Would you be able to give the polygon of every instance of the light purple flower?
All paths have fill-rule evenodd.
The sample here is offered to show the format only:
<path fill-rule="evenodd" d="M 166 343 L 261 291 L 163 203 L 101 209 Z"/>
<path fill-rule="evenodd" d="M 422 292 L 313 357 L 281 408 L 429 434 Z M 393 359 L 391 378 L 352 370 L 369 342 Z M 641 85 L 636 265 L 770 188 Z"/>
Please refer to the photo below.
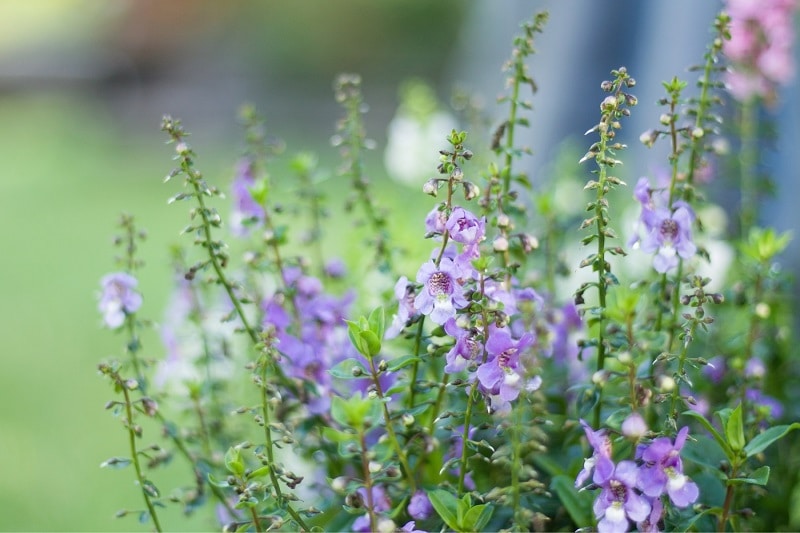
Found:
<path fill-rule="evenodd" d="M 408 505 L 407 510 L 410 516 L 416 520 L 424 520 L 432 516 L 434 509 L 426 493 L 422 490 L 417 490 L 412 496 Z"/>
<path fill-rule="evenodd" d="M 593 455 L 585 460 L 583 468 L 576 478 L 575 487 L 580 487 L 589 477 L 593 473 L 593 482 L 598 485 L 605 483 L 611 476 L 614 470 L 614 465 L 611 457 L 612 445 L 605 429 L 594 431 L 584 420 L 580 420 L 588 440 L 593 449 Z"/>
<path fill-rule="evenodd" d="M 451 239 L 464 245 L 463 254 L 474 259 L 480 255 L 479 248 L 479 243 L 483 240 L 485 231 L 485 219 L 479 219 L 472 213 L 462 207 L 455 207 L 452 212 L 446 223 L 446 228 Z"/>
<path fill-rule="evenodd" d="M 263 222 L 264 216 L 263 208 L 253 199 L 251 189 L 255 184 L 254 163 L 251 158 L 246 157 L 239 160 L 234 178 L 231 185 L 231 193 L 233 201 L 232 220 L 232 231 L 238 236 L 246 235 L 249 225 Z"/>
<path fill-rule="evenodd" d="M 417 311 L 415 307 L 415 293 L 414 286 L 408 280 L 407 276 L 401 276 L 395 285 L 394 290 L 394 295 L 398 302 L 398 309 L 384 335 L 386 339 L 391 339 L 397 337 L 406 326 L 411 319 L 417 315 Z"/>
<path fill-rule="evenodd" d="M 391 509 L 391 501 L 383 486 L 377 485 L 372 487 L 371 493 L 372 497 L 372 509 L 375 513 L 379 513 L 387 511 Z M 358 517 L 353 523 L 352 530 L 356 532 L 371 532 L 369 515 L 365 514 Z M 361 497 L 365 509 L 368 508 L 369 502 L 367 495 L 367 489 L 363 487 L 358 489 L 358 493 Z"/>
<path fill-rule="evenodd" d="M 138 284 L 138 280 L 129 274 L 123 272 L 109 273 L 101 279 L 102 292 L 99 301 L 98 307 L 107 326 L 113 329 L 122 326 L 128 314 L 136 312 L 142 304 L 142 297 L 135 289 Z"/>
<path fill-rule="evenodd" d="M 627 531 L 629 526 L 629 521 L 640 522 L 648 518 L 651 511 L 651 506 L 648 500 L 634 490 L 637 484 L 639 469 L 633 461 L 621 461 L 614 469 L 609 478 L 601 484 L 602 490 L 594 502 L 593 509 L 595 516 L 599 521 L 597 526 L 599 533 L 623 533 Z"/>
<path fill-rule="evenodd" d="M 456 340 L 455 344 L 451 350 L 446 354 L 446 364 L 444 371 L 448 373 L 455 373 L 467 369 L 470 363 L 478 361 L 483 352 L 483 345 L 478 340 L 473 332 L 458 327 L 454 318 L 450 318 L 444 325 L 445 332 Z"/>
<path fill-rule="evenodd" d="M 445 210 L 442 208 L 443 204 L 438 204 L 427 214 L 425 222 L 425 227 L 428 234 L 435 235 L 442 235 L 446 229 L 447 218 Z"/>
<path fill-rule="evenodd" d="M 523 387 L 530 390 L 536 390 L 541 383 L 541 378 L 537 379 L 525 380 L 523 376 L 524 370 L 520 364 L 520 356 L 523 351 L 533 345 L 535 338 L 532 334 L 527 333 L 518 340 L 513 339 L 508 329 L 491 327 L 486 347 L 487 352 L 490 358 L 478 367 L 476 374 L 483 391 L 490 396 L 492 410 L 504 412 L 510 407 L 510 402 L 516 399 Z"/>
<path fill-rule="evenodd" d="M 415 298 L 414 305 L 419 312 L 425 315 L 430 315 L 431 320 L 436 323 L 442 325 L 450 318 L 455 316 L 456 310 L 465 307 L 468 303 L 464 296 L 462 287 L 458 280 L 461 276 L 461 271 L 452 259 L 443 257 L 438 269 L 433 261 L 428 261 L 421 266 L 416 277 L 417 282 L 424 285 L 420 292 Z"/>
<path fill-rule="evenodd" d="M 678 256 L 684 259 L 689 259 L 696 253 L 696 247 L 692 240 L 691 225 L 694 217 L 687 206 L 681 205 L 672 212 L 665 208 L 661 207 L 651 210 L 643 209 L 641 217 L 648 231 L 642 241 L 642 250 L 648 253 L 657 252 L 653 265 L 656 271 L 663 274 L 678 266 Z"/>
<path fill-rule="evenodd" d="M 683 427 L 676 436 L 674 443 L 668 437 L 660 437 L 654 440 L 649 446 L 640 448 L 637 453 L 643 462 L 640 473 L 638 485 L 644 494 L 652 498 L 656 498 L 666 493 L 676 507 L 685 507 L 694 502 L 699 497 L 699 488 L 683 472 L 682 461 L 680 457 L 680 451 L 684 444 L 688 434 L 688 427 Z"/>
<path fill-rule="evenodd" d="M 621 430 L 622 434 L 629 438 L 635 439 L 637 440 L 643 437 L 646 433 L 648 428 L 642 416 L 637 412 L 633 412 L 624 420 L 621 426 Z"/>

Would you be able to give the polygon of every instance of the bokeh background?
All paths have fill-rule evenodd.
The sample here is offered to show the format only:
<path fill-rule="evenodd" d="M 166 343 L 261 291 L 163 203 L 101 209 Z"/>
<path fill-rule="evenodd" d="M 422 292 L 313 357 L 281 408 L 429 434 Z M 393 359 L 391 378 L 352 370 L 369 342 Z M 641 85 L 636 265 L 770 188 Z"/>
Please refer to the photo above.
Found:
<path fill-rule="evenodd" d="M 172 167 L 171 152 L 158 125 L 165 112 L 183 119 L 207 179 L 223 186 L 230 180 L 243 139 L 235 114 L 242 102 L 252 102 L 266 119 L 269 131 L 285 141 L 288 154 L 312 149 L 325 167 L 334 168 L 339 157 L 329 141 L 341 112 L 333 100 L 332 83 L 338 72 L 360 72 L 369 109 L 365 126 L 378 147 L 367 161 L 367 171 L 393 211 L 391 226 L 401 238 L 422 236 L 422 217 L 432 204 L 418 192 L 423 179 L 410 185 L 391 179 L 382 164 L 389 123 L 398 107 L 398 87 L 409 78 L 425 80 L 446 109 L 455 88 L 471 93 L 490 121 L 500 112 L 493 100 L 505 87 L 500 69 L 521 22 L 540 9 L 550 9 L 552 18 L 540 40 L 530 68 L 541 89 L 534 101 L 533 127 L 523 134 L 535 153 L 527 162 L 534 179 L 546 184 L 556 181 L 550 162 L 566 141 L 578 139 L 596 118 L 600 83 L 611 69 L 625 64 L 639 81 L 636 93 L 643 106 L 631 119 L 629 145 L 657 121 L 661 81 L 686 74 L 687 67 L 701 60 L 718 2 L 690 0 L 537 1 L 365 0 L 268 2 L 197 0 L 2 0 L 0 9 L 0 348 L 0 530 L 101 531 L 137 529 L 134 521 L 113 519 L 116 509 L 140 504 L 128 473 L 99 469 L 100 462 L 124 450 L 124 434 L 103 406 L 112 392 L 95 371 L 98 360 L 121 353 L 122 338 L 101 329 L 95 303 L 99 277 L 113 269 L 115 223 L 121 212 L 133 213 L 149 235 L 140 252 L 147 265 L 140 278 L 146 301 L 142 314 L 158 321 L 168 295 L 171 277 L 168 249 L 186 222 L 185 208 L 165 205 L 177 186 L 161 180 Z M 784 193 L 767 208 L 768 221 L 782 230 L 799 227 L 796 207 L 787 198 L 798 198 L 797 164 L 792 164 L 790 140 L 800 138 L 797 81 L 785 89 L 775 116 L 779 135 L 770 166 Z M 640 152 L 632 149 L 630 171 L 643 174 L 651 171 Z M 275 161 L 273 176 L 289 188 L 286 159 Z M 334 206 L 342 197 L 334 175 L 324 185 Z M 158 337 L 154 333 L 143 340 L 150 356 L 159 356 Z M 717 190 L 721 202 L 736 202 L 723 181 Z M 785 257 L 790 269 L 798 265 L 796 245 Z M 180 526 L 198 530 L 200 522 Z M 180 524 L 167 514 L 164 523 Z"/>

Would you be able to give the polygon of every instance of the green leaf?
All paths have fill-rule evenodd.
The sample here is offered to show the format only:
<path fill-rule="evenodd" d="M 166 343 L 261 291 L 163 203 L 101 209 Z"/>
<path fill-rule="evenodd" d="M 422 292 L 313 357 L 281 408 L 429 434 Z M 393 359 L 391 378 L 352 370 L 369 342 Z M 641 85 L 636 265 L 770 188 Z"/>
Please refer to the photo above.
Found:
<path fill-rule="evenodd" d="M 709 431 L 730 463 L 733 463 L 735 459 L 735 455 L 731 448 L 726 441 L 703 415 L 693 410 L 687 410 L 682 413 L 682 415 L 689 416 L 698 420 L 705 429 Z M 721 412 L 716 413 L 722 417 Z"/>
<path fill-rule="evenodd" d="M 369 328 L 379 339 L 383 339 L 385 328 L 385 316 L 383 307 L 379 306 L 373 310 L 370 314 L 368 318 Z"/>
<path fill-rule="evenodd" d="M 224 458 L 225 464 L 228 471 L 237 476 L 242 476 L 245 470 L 244 462 L 243 462 L 240 449 L 235 447 L 230 447 L 227 451 Z"/>
<path fill-rule="evenodd" d="M 741 404 L 739 404 L 731 413 L 725 424 L 725 432 L 727 440 L 732 450 L 737 453 L 743 450 L 745 446 L 745 440 Z"/>
<path fill-rule="evenodd" d="M 797 422 L 790 425 L 783 425 L 771 427 L 755 437 L 743 448 L 748 458 L 761 452 L 776 441 L 780 439 L 795 429 L 800 429 L 800 423 Z"/>
<path fill-rule="evenodd" d="M 268 475 L 270 471 L 270 465 L 265 465 L 249 473 L 246 477 L 249 480 L 253 479 L 257 479 Z"/>
<path fill-rule="evenodd" d="M 458 532 L 459 529 L 456 517 L 457 517 L 458 500 L 450 493 L 444 490 L 436 489 L 427 493 L 429 499 L 432 505 L 438 514 L 449 528 Z"/>
<path fill-rule="evenodd" d="M 230 486 L 227 481 L 219 481 L 210 473 L 207 474 L 207 479 L 209 483 L 210 484 L 217 487 L 222 488 L 227 488 Z"/>
<path fill-rule="evenodd" d="M 331 428 L 327 426 L 322 426 L 322 433 L 323 437 L 332 442 L 339 443 L 347 443 L 352 442 L 356 440 L 356 435 L 354 434 L 341 431 Z"/>
<path fill-rule="evenodd" d="M 763 486 L 767 484 L 770 473 L 770 467 L 765 465 L 756 470 L 748 477 L 733 478 L 727 480 L 727 485 L 740 484 L 754 484 Z"/>
<path fill-rule="evenodd" d="M 352 358 L 348 358 L 338 363 L 328 371 L 333 377 L 341 379 L 353 379 L 368 376 L 368 372 L 361 362 Z"/>
<path fill-rule="evenodd" d="M 359 333 L 359 336 L 363 341 L 367 351 L 364 355 L 371 358 L 380 353 L 381 349 L 381 339 L 373 331 L 369 330 L 364 330 Z"/>
<path fill-rule="evenodd" d="M 412 364 L 422 361 L 420 357 L 412 355 L 406 355 L 394 359 L 388 362 L 387 370 L 391 372 L 394 372 Z"/>
<path fill-rule="evenodd" d="M 580 492 L 574 487 L 574 479 L 562 475 L 554 477 L 551 484 L 551 490 L 556 494 L 574 523 L 580 527 L 587 527 L 593 525 L 592 510 L 593 494 L 586 491 Z"/>
<path fill-rule="evenodd" d="M 362 329 L 358 323 L 349 320 L 345 320 L 348 326 L 348 335 L 353 346 L 363 355 L 368 356 L 368 351 L 364 341 L 360 336 Z"/>
<path fill-rule="evenodd" d="M 494 508 L 486 504 L 481 504 L 473 507 L 468 510 L 462 522 L 463 531 L 483 531 L 486 525 L 489 521 L 493 513 Z"/>

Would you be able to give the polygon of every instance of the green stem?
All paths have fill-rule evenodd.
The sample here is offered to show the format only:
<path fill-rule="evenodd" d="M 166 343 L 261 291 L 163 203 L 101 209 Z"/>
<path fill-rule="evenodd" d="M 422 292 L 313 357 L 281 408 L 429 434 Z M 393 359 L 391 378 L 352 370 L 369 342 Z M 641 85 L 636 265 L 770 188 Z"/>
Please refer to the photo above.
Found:
<path fill-rule="evenodd" d="M 730 514 L 731 508 L 733 504 L 735 488 L 735 484 L 729 484 L 726 489 L 726 493 L 717 529 L 718 533 L 725 533 L 727 524 Z M 728 477 L 728 479 L 735 479 L 738 473 L 738 468 L 734 465 L 731 473 Z"/>
<path fill-rule="evenodd" d="M 374 507 L 374 500 L 372 488 L 372 481 L 369 466 L 369 460 L 367 456 L 368 448 L 363 430 L 359 435 L 361 446 L 361 461 L 367 500 L 366 505 L 369 518 L 371 532 L 377 531 L 377 524 Z"/>
<path fill-rule="evenodd" d="M 265 441 L 265 450 L 269 464 L 269 476 L 274 489 L 275 489 L 276 498 L 282 508 L 284 508 L 295 521 L 303 530 L 308 531 L 309 527 L 305 523 L 299 515 L 288 502 L 282 492 L 279 480 L 275 471 L 275 466 L 272 434 L 271 436 L 270 422 L 269 399 L 267 393 L 267 367 L 269 363 L 267 354 L 264 354 L 260 363 L 261 367 L 261 384 L 260 382 L 262 415 Z"/>
<path fill-rule="evenodd" d="M 128 388 L 125 383 L 119 375 L 115 374 L 116 381 L 123 393 L 125 401 L 125 407 L 127 418 L 127 427 L 130 452 L 136 475 L 137 480 L 142 492 L 143 497 L 149 513 L 155 527 L 158 532 L 163 531 L 158 518 L 155 508 L 149 494 L 145 488 L 146 482 L 139 459 L 139 452 L 137 451 L 136 440 L 137 436 L 134 424 L 132 404 Z"/>
<path fill-rule="evenodd" d="M 741 106 L 741 120 L 740 124 L 741 146 L 739 157 L 741 178 L 740 236 L 746 237 L 750 229 L 756 222 L 758 218 L 758 206 L 759 198 L 757 168 L 758 156 L 758 142 L 757 138 L 758 126 L 758 108 L 756 99 L 750 99 Z"/>
<path fill-rule="evenodd" d="M 414 361 L 412 368 L 407 406 L 409 409 L 413 408 L 415 404 L 416 386 L 419 369 L 419 361 Z M 416 356 L 420 354 L 421 342 L 424 324 L 424 316 L 422 316 L 419 321 L 415 339 L 413 354 Z"/>
<path fill-rule="evenodd" d="M 683 380 L 683 377 L 685 373 L 685 365 L 689 344 L 688 339 L 694 338 L 697 326 L 697 320 L 693 319 L 689 331 L 680 354 L 679 355 L 675 384 L 673 388 L 670 403 L 670 417 L 676 421 L 678 416 L 677 407 L 680 396 L 680 385 Z"/>
<path fill-rule="evenodd" d="M 375 367 L 373 358 L 368 358 L 369 368 L 378 396 L 381 400 L 383 415 L 390 441 L 400 462 L 403 469 L 406 480 L 412 493 L 416 492 L 416 482 L 414 476 L 414 472 L 410 467 L 406 454 L 401 446 L 397 437 L 387 404 L 384 400 L 384 394 L 380 382 L 378 373 Z"/>
<path fill-rule="evenodd" d="M 604 212 L 603 203 L 605 199 L 605 192 L 607 172 L 605 164 L 601 164 L 599 169 L 596 205 L 595 209 L 597 238 L 597 257 L 596 261 L 598 277 L 598 288 L 599 311 L 597 326 L 597 352 L 596 371 L 600 372 L 604 369 L 606 350 L 604 335 L 605 321 L 604 322 L 607 302 L 607 292 L 605 248 L 606 216 Z M 602 387 L 598 387 L 598 396 L 594 411 L 593 418 L 594 428 L 599 427 L 602 407 Z M 605 155 L 607 148 L 606 134 L 601 134 L 599 154 Z"/>
<path fill-rule="evenodd" d="M 511 475 L 512 507 L 514 520 L 519 531 L 525 531 L 526 529 L 520 506 L 521 494 L 519 475 L 522 468 L 521 451 L 521 443 L 520 434 L 522 426 L 521 404 L 516 404 L 513 409 L 514 422 L 511 430 L 512 464 L 510 473 Z"/>

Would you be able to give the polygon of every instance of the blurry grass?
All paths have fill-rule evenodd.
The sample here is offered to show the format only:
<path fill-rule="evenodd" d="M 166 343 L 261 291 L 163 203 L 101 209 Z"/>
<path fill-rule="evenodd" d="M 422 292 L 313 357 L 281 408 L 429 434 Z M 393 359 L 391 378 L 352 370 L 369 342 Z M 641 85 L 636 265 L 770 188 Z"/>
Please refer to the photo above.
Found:
<path fill-rule="evenodd" d="M 113 519 L 113 514 L 121 508 L 138 509 L 142 503 L 131 472 L 100 469 L 98 464 L 112 455 L 125 455 L 125 437 L 118 420 L 102 409 L 113 390 L 95 371 L 98 360 L 122 355 L 122 337 L 103 330 L 95 306 L 100 276 L 114 268 L 112 240 L 120 212 L 134 213 L 140 227 L 149 231 L 140 253 L 147 265 L 140 275 L 145 301 L 142 316 L 158 321 L 169 293 L 171 274 L 168 246 L 179 241 L 178 232 L 186 225 L 188 204 L 166 206 L 166 199 L 180 189 L 180 183 L 163 184 L 161 179 L 172 167 L 172 153 L 155 123 L 151 132 L 127 132 L 102 105 L 73 97 L 38 94 L 5 96 L 0 102 L 0 116 L 5 128 L 0 129 L 0 241 L 3 245 L 0 310 L 0 329 L 4 348 L 0 392 L 0 530 L 103 531 L 147 530 L 133 518 Z M 424 215 L 435 201 L 384 179 L 375 180 L 380 203 L 391 210 L 391 231 L 400 246 L 423 250 L 403 264 L 408 269 L 427 256 L 427 243 L 421 242 Z M 228 139 L 212 146 L 197 146 L 198 166 L 212 183 L 226 187 L 238 152 L 239 139 Z M 344 255 L 352 261 L 370 253 L 348 220 L 339 215 L 326 222 L 329 251 Z M 187 522 L 180 519 L 178 508 L 169 507 L 161 521 L 168 529 L 206 529 L 208 516 Z M 339 212 L 344 185 L 334 177 L 322 185 L 329 194 L 332 211 Z M 161 351 L 154 331 L 143 336 L 146 357 L 160 357 Z M 323 163 L 338 163 L 335 151 L 316 138 Z M 158 472 L 154 477 L 165 495 L 179 482 Z M 142 439 L 146 445 L 156 440 L 155 428 Z M 312 148 L 287 142 L 290 152 Z M 177 460 L 170 470 L 183 477 L 184 471 Z M 278 162 L 275 177 L 286 174 Z M 416 271 L 400 270 L 412 279 Z M 181 242 L 189 247 L 191 238 L 184 236 Z M 190 119 L 184 125 L 192 132 Z"/>

